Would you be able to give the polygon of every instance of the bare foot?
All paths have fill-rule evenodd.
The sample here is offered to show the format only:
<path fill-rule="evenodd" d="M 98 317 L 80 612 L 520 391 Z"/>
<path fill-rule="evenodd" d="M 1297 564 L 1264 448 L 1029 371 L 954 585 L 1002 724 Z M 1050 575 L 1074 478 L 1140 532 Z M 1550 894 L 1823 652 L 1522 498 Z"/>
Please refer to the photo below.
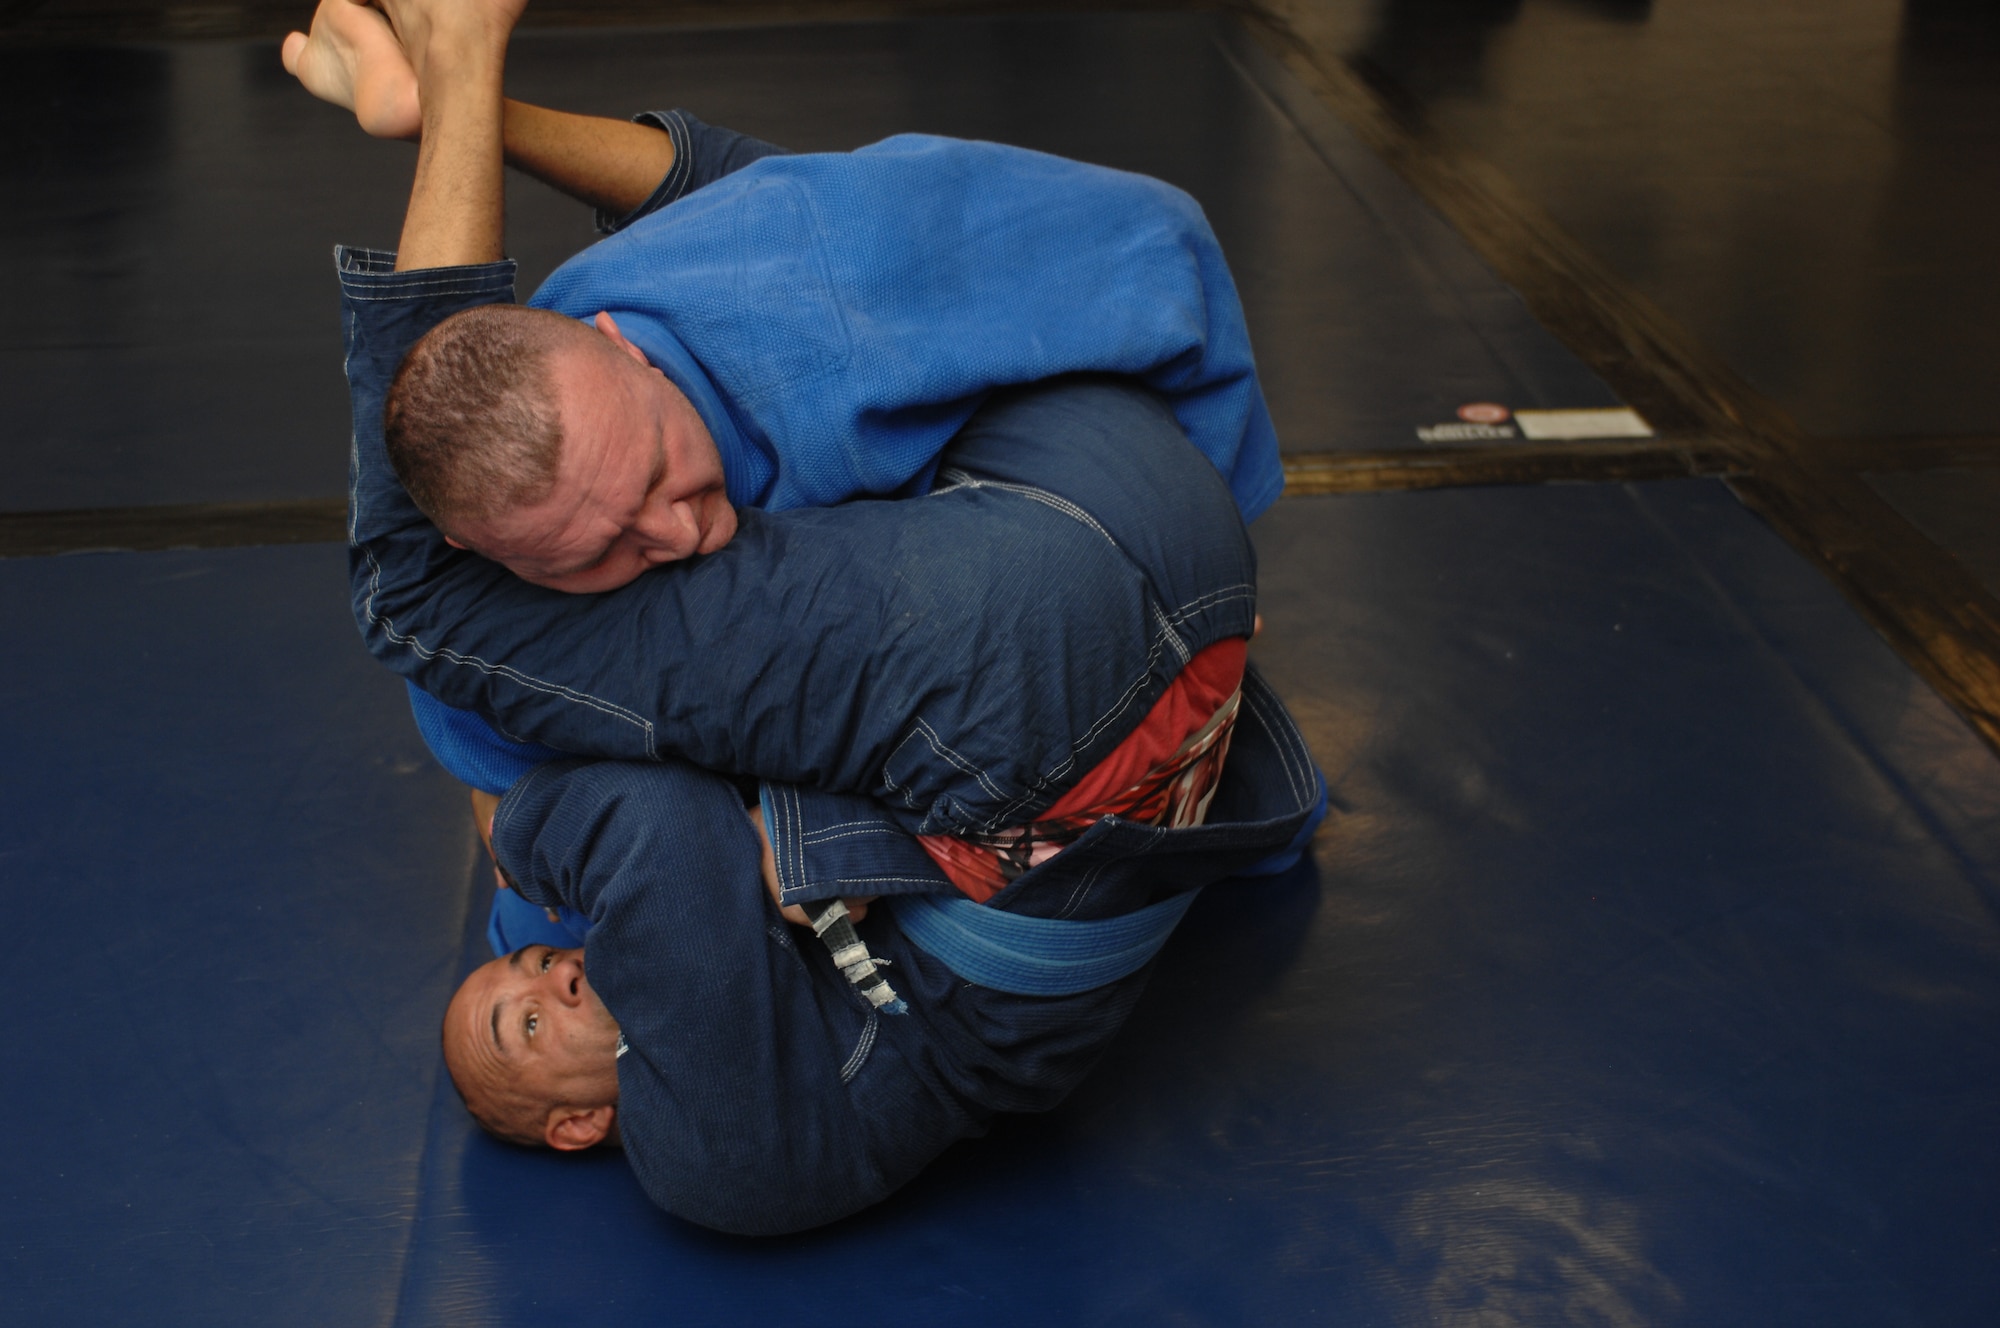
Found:
<path fill-rule="evenodd" d="M 416 139 L 422 131 L 417 76 L 383 13 L 355 0 L 320 0 L 308 35 L 293 31 L 280 48 L 283 65 L 313 96 L 352 111 L 364 131 L 379 138 Z"/>

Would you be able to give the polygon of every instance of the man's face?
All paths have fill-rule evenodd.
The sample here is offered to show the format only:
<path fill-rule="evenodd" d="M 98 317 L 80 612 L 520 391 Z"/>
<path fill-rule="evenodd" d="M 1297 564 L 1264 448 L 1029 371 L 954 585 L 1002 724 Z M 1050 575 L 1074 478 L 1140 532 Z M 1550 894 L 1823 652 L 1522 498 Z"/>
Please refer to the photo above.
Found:
<path fill-rule="evenodd" d="M 453 541 L 500 562 L 527 581 L 569 593 L 594 593 L 623 587 L 652 566 L 720 549 L 736 532 L 736 515 L 726 496 L 721 459 L 710 433 L 686 396 L 619 334 L 607 315 L 599 318 L 604 337 L 557 350 L 548 365 L 564 436 L 552 488 L 541 501 L 461 526 Z"/>
<path fill-rule="evenodd" d="M 470 975 L 455 995 L 446 1014 L 444 1034 L 447 1063 L 469 1101 L 523 1098 L 535 1104 L 617 1104 L 617 1023 L 589 985 L 584 969 L 584 951 L 535 945 L 487 963 Z M 541 1135 L 546 1121 L 529 1123 L 528 1133 Z M 560 1138 L 544 1138 L 557 1147 L 566 1146 Z"/>

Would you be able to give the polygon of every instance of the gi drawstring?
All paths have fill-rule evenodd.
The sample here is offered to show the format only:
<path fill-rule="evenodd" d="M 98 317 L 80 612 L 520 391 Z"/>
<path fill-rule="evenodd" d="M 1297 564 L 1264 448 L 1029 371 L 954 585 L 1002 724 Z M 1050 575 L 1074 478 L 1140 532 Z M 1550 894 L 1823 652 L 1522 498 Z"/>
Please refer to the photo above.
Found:
<path fill-rule="evenodd" d="M 907 1006 L 889 984 L 881 971 L 890 961 L 873 957 L 856 932 L 844 900 L 837 898 L 817 907 L 810 904 L 804 906 L 813 929 L 827 947 L 836 966 L 873 1008 L 885 1014 L 898 1015 L 907 1013 Z"/>

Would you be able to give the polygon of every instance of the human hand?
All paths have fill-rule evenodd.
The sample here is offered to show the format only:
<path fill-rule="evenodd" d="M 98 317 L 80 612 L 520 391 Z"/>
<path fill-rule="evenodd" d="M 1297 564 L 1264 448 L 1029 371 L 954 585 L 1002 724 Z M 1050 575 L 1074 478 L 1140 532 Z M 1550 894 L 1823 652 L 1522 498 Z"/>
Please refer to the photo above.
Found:
<path fill-rule="evenodd" d="M 489 855 L 493 857 L 492 826 L 500 800 L 499 796 L 475 788 L 469 790 L 476 828 Z"/>
<path fill-rule="evenodd" d="M 502 890 L 511 888 L 509 880 L 500 867 L 492 843 L 492 826 L 500 799 L 497 795 L 475 788 L 469 790 L 476 830 L 493 864 L 496 887 Z M 553 922 L 558 916 L 549 910 L 549 917 Z"/>
<path fill-rule="evenodd" d="M 281 46 L 282 65 L 314 96 L 353 112 L 364 133 L 384 139 L 416 139 L 421 132 L 421 110 L 416 73 L 384 14 L 357 0 L 322 0 L 314 14 L 310 34 L 292 31 Z"/>
<path fill-rule="evenodd" d="M 849 919 L 857 924 L 866 917 L 869 905 L 876 896 L 861 897 L 845 897 L 842 902 L 846 905 Z M 810 927 L 813 923 L 801 905 L 781 905 L 779 909 L 780 916 L 791 924 Z M 778 896 L 774 887 L 771 892 L 775 903 Z"/>

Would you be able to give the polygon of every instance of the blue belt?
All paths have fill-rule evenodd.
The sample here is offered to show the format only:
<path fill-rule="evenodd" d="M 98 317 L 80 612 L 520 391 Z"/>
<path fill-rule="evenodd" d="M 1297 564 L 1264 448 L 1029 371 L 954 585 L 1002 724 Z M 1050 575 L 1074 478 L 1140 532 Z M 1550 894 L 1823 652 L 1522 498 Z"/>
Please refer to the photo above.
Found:
<path fill-rule="evenodd" d="M 1160 950 L 1200 891 L 1196 889 L 1123 916 L 1087 921 L 1035 918 L 996 910 L 955 895 L 901 895 L 884 899 L 905 936 L 960 977 L 984 987 L 1016 995 L 1055 996 L 1078 994 L 1118 980 L 1138 970 Z M 1268 876 L 1287 870 L 1299 860 L 1327 812 L 1328 792 L 1324 777 L 1314 770 L 1318 786 L 1316 804 L 1286 848 L 1236 872 L 1238 876 Z"/>
<path fill-rule="evenodd" d="M 1108 919 L 1083 921 L 1037 918 L 999 911 L 953 895 L 903 895 L 884 900 L 909 940 L 964 979 L 987 988 L 1018 995 L 1057 996 L 1077 994 L 1114 982 L 1140 969 L 1163 945 L 1200 891 L 1190 891 L 1132 913 Z"/>

